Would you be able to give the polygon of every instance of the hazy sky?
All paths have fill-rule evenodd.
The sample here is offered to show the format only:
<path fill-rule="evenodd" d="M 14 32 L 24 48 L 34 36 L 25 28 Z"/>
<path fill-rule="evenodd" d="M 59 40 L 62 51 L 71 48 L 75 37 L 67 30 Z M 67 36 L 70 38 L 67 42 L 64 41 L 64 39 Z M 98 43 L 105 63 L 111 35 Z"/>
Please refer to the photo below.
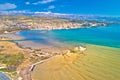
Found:
<path fill-rule="evenodd" d="M 39 12 L 48 12 L 48 11 L 57 13 L 61 13 L 76 14 L 92 14 L 101 15 L 105 15 L 120 16 L 120 0 L 0 0 L 0 11 L 24 11 Z"/>

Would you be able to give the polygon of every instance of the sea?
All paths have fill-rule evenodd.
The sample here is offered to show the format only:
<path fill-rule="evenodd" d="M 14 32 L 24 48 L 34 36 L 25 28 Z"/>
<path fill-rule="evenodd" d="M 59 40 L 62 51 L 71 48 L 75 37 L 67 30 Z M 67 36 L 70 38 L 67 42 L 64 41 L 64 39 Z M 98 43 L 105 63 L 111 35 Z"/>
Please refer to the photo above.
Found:
<path fill-rule="evenodd" d="M 103 26 L 94 27 L 90 28 L 92 27 L 84 28 L 69 29 L 55 30 L 47 30 L 49 31 L 43 30 L 28 30 L 19 32 L 18 35 L 24 37 L 24 40 L 29 40 L 34 42 L 43 44 L 47 45 L 51 45 L 56 46 L 54 43 L 54 42 L 58 42 L 64 44 L 62 43 L 67 44 L 74 45 L 78 46 L 76 45 L 92 44 L 96 45 L 107 46 L 111 47 L 120 48 L 120 25 L 118 24 L 111 24 L 113 25 Z M 58 44 L 57 46 L 59 46 Z"/>
<path fill-rule="evenodd" d="M 0 80 L 9 80 L 11 79 L 7 76 L 5 76 L 7 75 L 2 72 L 0 72 Z"/>

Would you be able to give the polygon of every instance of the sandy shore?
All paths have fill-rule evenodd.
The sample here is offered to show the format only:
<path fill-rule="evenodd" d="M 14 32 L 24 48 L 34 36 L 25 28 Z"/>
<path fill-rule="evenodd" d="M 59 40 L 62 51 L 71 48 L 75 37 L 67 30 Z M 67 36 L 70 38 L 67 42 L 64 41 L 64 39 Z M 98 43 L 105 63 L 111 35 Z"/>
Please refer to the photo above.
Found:
<path fill-rule="evenodd" d="M 2 41 L 2 45 L 9 43 L 10 44 L 14 44 L 14 46 L 10 45 L 8 46 L 12 47 L 17 46 L 20 48 L 21 48 L 22 52 L 23 50 L 25 54 L 26 55 L 30 56 L 27 58 L 29 59 L 29 57 L 33 57 L 36 58 L 36 55 L 38 55 L 38 58 L 42 58 L 46 57 L 44 58 L 51 56 L 52 56 L 57 53 L 60 53 L 61 51 L 61 49 L 56 47 L 46 45 L 42 44 L 38 43 L 40 44 L 30 41 L 15 41 L 16 44 L 12 43 L 14 42 L 9 42 L 9 38 L 11 40 L 20 40 L 25 38 L 22 37 L 17 35 L 12 33 L 13 34 L 4 34 L 0 35 L 0 37 L 2 37 L 4 39 L 5 36 L 5 40 L 0 40 Z M 31 64 L 31 62 L 30 64 L 28 60 L 28 64 L 27 66 L 26 62 L 23 62 L 20 66 L 22 65 L 26 67 L 19 67 L 21 68 L 17 70 L 17 71 L 20 76 L 18 79 L 21 80 L 31 80 L 31 72 L 30 74 L 31 70 L 30 72 Z M 9 49 L 4 53 L 12 52 L 11 49 Z M 15 50 L 14 52 L 16 53 Z"/>
<path fill-rule="evenodd" d="M 18 33 L 12 33 L 10 34 L 1 34 L 0 37 L 5 37 L 9 38 L 16 43 L 17 43 L 18 46 L 25 49 L 25 48 L 38 49 L 42 49 L 44 51 L 54 52 L 53 51 L 55 52 L 59 52 L 64 49 L 68 47 L 70 46 L 64 44 L 63 42 L 63 44 L 59 42 L 55 41 L 48 41 L 52 43 L 50 45 L 42 43 L 39 43 L 28 40 L 27 41 L 23 39 L 25 38 L 16 34 Z M 8 39 L 8 41 L 9 41 L 9 40 Z M 64 45 L 64 46 L 63 47 L 63 45 Z"/>
<path fill-rule="evenodd" d="M 13 40 L 18 40 L 25 39 L 21 36 L 19 36 L 15 33 L 12 33 L 8 34 L 0 34 L 0 37 L 7 37 Z"/>

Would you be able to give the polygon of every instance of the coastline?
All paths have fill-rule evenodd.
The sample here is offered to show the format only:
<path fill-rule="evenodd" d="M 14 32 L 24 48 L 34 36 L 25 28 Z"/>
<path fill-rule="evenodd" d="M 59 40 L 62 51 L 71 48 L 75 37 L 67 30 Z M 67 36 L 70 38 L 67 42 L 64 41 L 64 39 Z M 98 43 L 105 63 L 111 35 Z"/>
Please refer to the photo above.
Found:
<path fill-rule="evenodd" d="M 44 46 L 44 49 L 41 48 L 37 49 L 39 50 L 39 49 L 42 50 L 42 53 L 45 53 L 45 54 L 41 54 L 41 56 L 47 57 L 48 56 L 48 58 L 47 58 L 49 60 L 49 58 L 51 58 L 57 55 L 61 55 L 62 54 L 62 50 L 59 49 L 55 49 L 55 47 L 53 48 L 53 47 L 50 47 L 50 48 L 45 48 L 50 46 Z M 30 71 L 29 71 L 30 65 L 27 66 L 25 67 L 25 66 L 23 70 L 17 70 L 16 72 L 21 72 L 21 73 L 17 73 L 20 74 L 20 76 L 22 76 L 21 78 L 19 77 L 19 79 L 22 79 L 22 77 L 23 77 L 24 80 L 26 80 L 25 76 L 29 76 L 31 74 Z M 29 48 L 27 49 L 27 48 L 24 48 L 20 46 L 17 42 L 10 42 L 10 43 L 15 43 L 18 47 L 21 48 L 21 49 L 29 52 L 30 50 L 33 50 L 34 51 L 35 50 L 36 51 L 36 49 L 33 49 L 33 48 L 29 49 Z M 6 35 L 5 37 L 2 37 L 6 39 L 10 39 L 8 38 L 9 36 L 7 37 Z M 44 62 L 44 60 L 46 60 L 46 59 L 40 60 L 41 61 Z M 5 42 L 9 42 L 9 40 L 6 41 L 4 41 L 4 44 Z M 30 79 L 30 77 L 28 77 L 28 80 Z M 30 53 L 28 55 L 32 55 Z M 34 55 L 34 54 L 37 54 L 35 53 L 33 54 Z M 30 43 L 28 42 L 30 44 Z M 47 54 L 47 53 L 49 53 Z M 10 36 L 11 37 L 11 36 Z M 18 38 L 18 37 L 17 37 Z M 35 45 L 34 45 L 35 46 Z M 41 46 L 41 45 L 40 46 Z M 59 51 L 58 50 L 59 50 Z M 35 64 L 35 63 L 34 63 Z M 24 78 L 25 78 L 25 79 Z"/>
<path fill-rule="evenodd" d="M 34 49 L 41 49 L 46 51 L 47 50 L 51 52 L 53 51 L 58 52 L 61 50 L 65 49 L 66 47 L 67 49 L 67 45 L 64 45 L 64 47 L 59 47 L 61 46 L 57 47 L 56 48 L 57 45 L 61 45 L 62 46 L 64 43 L 63 44 L 59 42 L 55 41 L 53 41 L 53 45 L 55 46 L 49 45 L 47 45 L 40 43 L 34 42 L 30 40 L 23 40 L 26 39 L 22 36 L 18 35 L 19 33 L 18 31 L 17 33 L 7 34 L 2 34 L 1 33 L 0 38 L 8 38 L 11 40 L 2 40 L 5 41 L 11 41 L 15 43 L 17 43 L 15 44 L 21 48 L 25 49 L 29 48 Z"/>
<path fill-rule="evenodd" d="M 49 60 L 50 60 L 53 58 L 57 55 L 59 56 L 62 54 L 60 52 L 61 51 L 60 48 L 51 47 L 47 45 L 43 45 L 43 44 L 37 44 L 38 46 L 35 46 L 36 44 L 33 42 L 32 41 L 20 41 L 20 42 L 13 42 L 16 43 L 17 46 L 19 46 L 20 48 L 25 49 L 27 50 L 28 49 L 28 50 L 31 49 L 31 50 L 39 49 L 48 52 L 48 53 L 52 53 L 52 52 L 59 52 L 58 54 L 54 54 L 54 56 L 50 56 L 46 62 L 46 58 L 45 61 L 44 60 L 41 60 L 40 62 L 38 61 L 38 63 L 46 63 L 48 61 L 49 62 Z M 14 39 L 14 40 L 25 39 L 22 36 L 19 36 L 14 33 L 12 35 L 11 34 L 7 34 L 7 36 L 4 37 L 9 37 L 10 38 L 11 37 L 11 39 Z M 25 68 L 25 72 L 27 73 L 28 76 L 31 75 L 29 71 L 29 68 L 32 67 L 30 65 L 27 68 Z M 85 44 L 85 46 L 87 46 L 92 44 L 83 43 L 83 46 L 84 46 L 84 44 Z M 108 48 L 113 49 L 113 47 L 108 47 Z M 96 46 L 100 46 L 100 45 L 96 45 L 96 46 L 94 46 L 92 43 L 93 46 L 96 47 Z M 107 47 L 107 46 L 101 46 L 101 47 Z M 26 76 L 26 75 L 24 75 L 24 73 L 21 75 Z M 34 46 L 32 48 L 30 46 Z M 115 50 L 116 48 L 114 48 Z M 27 46 L 24 45 L 27 45 Z M 29 46 L 29 47 L 26 47 Z M 34 48 L 37 47 L 37 48 Z M 59 50 L 57 51 L 57 50 Z M 6 35 L 6 34 L 5 34 Z M 1 35 L 2 36 L 2 35 Z M 10 35 L 11 35 L 11 36 Z M 41 46 L 42 46 L 42 47 Z M 72 47 L 71 48 L 72 48 Z M 67 48 L 66 48 L 67 49 Z M 94 48 L 95 49 L 95 48 Z M 59 53 L 60 53 L 60 54 Z M 45 55 L 45 54 L 44 54 Z M 39 65 L 39 64 L 38 65 Z M 22 70 L 21 70 L 22 71 Z M 24 72 L 24 71 L 23 71 Z M 29 74 L 28 73 L 29 73 Z"/>

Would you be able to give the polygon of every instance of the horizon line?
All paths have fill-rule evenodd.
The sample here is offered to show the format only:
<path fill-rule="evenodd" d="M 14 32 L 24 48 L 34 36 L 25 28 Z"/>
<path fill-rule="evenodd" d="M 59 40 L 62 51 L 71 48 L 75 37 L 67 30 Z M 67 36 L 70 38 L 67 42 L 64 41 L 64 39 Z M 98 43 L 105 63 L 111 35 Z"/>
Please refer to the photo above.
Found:
<path fill-rule="evenodd" d="M 43 14 L 50 15 L 48 14 L 61 15 L 70 15 L 83 16 L 93 16 L 106 17 L 120 17 L 120 16 L 110 15 L 96 14 L 85 14 L 81 13 L 83 14 L 79 13 L 81 14 L 77 13 L 76 14 L 72 13 L 61 13 L 57 12 L 45 11 L 24 11 L 26 10 L 20 11 L 14 10 L 12 11 L 0 11 L 0 15 L 8 15 L 19 14 Z M 23 16 L 24 16 L 25 15 L 23 15 Z"/>

